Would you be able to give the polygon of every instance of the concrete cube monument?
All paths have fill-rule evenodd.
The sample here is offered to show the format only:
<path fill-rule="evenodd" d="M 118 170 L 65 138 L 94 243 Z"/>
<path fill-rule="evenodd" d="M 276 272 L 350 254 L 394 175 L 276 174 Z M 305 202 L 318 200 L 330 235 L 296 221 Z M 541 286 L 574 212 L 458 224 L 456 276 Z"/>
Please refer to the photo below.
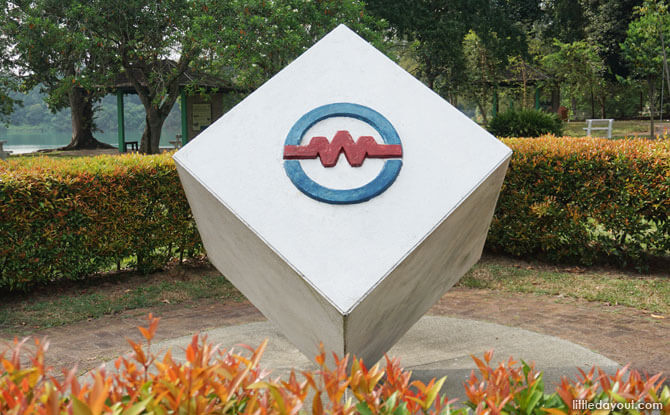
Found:
<path fill-rule="evenodd" d="M 329 351 L 356 354 L 372 365 L 479 259 L 509 159 L 512 151 L 345 26 L 338 27 L 199 135 L 173 156 L 209 259 L 238 289 L 304 353 L 314 357 L 321 341 Z"/>

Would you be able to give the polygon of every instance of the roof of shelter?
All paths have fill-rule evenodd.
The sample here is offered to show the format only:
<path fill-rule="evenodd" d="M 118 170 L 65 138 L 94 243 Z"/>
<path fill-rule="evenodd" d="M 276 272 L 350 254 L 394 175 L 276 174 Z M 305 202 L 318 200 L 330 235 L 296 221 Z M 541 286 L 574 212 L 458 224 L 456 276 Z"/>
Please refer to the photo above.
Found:
<path fill-rule="evenodd" d="M 499 83 L 500 86 L 513 86 L 524 85 L 524 79 L 526 84 L 535 84 L 541 81 L 547 81 L 553 79 L 548 74 L 536 67 L 528 64 L 525 62 L 519 62 L 510 65 L 507 69 Z"/>
<path fill-rule="evenodd" d="M 242 91 L 242 89 L 234 86 L 231 82 L 203 72 L 187 69 L 179 77 L 178 82 L 180 87 L 189 86 L 189 85 L 208 89 L 217 89 L 224 92 L 235 91 Z M 125 71 L 117 74 L 111 89 L 117 91 L 122 91 L 126 93 L 135 93 L 135 90 Z M 168 70 L 177 68 L 177 62 L 170 60 L 165 60 L 160 63 L 165 66 L 159 72 L 166 73 Z M 139 69 L 135 69 L 136 77 L 141 80 L 142 76 Z"/>

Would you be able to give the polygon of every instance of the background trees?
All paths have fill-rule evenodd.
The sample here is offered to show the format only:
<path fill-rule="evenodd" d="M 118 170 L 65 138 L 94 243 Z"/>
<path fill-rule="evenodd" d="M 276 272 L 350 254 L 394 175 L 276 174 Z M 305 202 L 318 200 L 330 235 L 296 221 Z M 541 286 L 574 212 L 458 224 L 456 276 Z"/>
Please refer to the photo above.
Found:
<path fill-rule="evenodd" d="M 415 46 L 416 73 L 428 85 L 460 108 L 476 107 L 481 115 L 480 121 L 486 122 L 491 111 L 494 91 L 505 94 L 513 101 L 531 105 L 521 87 L 504 89 L 496 88 L 514 73 L 514 68 L 522 66 L 547 75 L 541 100 L 542 106 L 556 110 L 560 104 L 570 107 L 574 117 L 637 116 L 643 109 L 637 94 L 639 77 L 633 76 L 622 52 L 621 45 L 626 40 L 628 27 L 634 17 L 633 10 L 642 4 L 642 0 L 533 0 L 441 2 L 429 0 L 369 0 L 370 12 L 389 20 L 392 36 Z"/>
<path fill-rule="evenodd" d="M 73 132 L 71 148 L 99 146 L 93 137 L 97 104 L 119 73 L 126 73 L 145 111 L 141 150 L 148 153 L 157 152 L 162 128 L 179 94 L 184 72 L 205 73 L 220 78 L 221 83 L 248 93 L 263 83 L 339 23 L 345 23 L 376 46 L 381 48 L 457 107 L 486 124 L 498 103 L 509 106 L 514 102 L 529 108 L 535 104 L 526 80 L 527 71 L 540 75 L 544 88 L 539 98 L 542 108 L 556 111 L 560 104 L 571 108 L 573 117 L 634 117 L 658 112 L 662 66 L 658 66 L 664 49 L 660 35 L 665 33 L 667 10 L 665 0 L 456 0 L 447 2 L 435 0 L 321 0 L 234 0 L 226 1 L 204 0 L 4 0 L 0 24 L 0 119 L 16 108 L 18 97 L 10 91 L 37 87 L 45 91 L 50 110 L 71 107 Z M 190 93 L 202 93 L 187 87 Z"/>
<path fill-rule="evenodd" d="M 664 70 L 665 40 L 670 38 L 670 17 L 667 6 L 664 2 L 645 0 L 644 4 L 636 10 L 635 14 L 637 18 L 630 23 L 625 41 L 621 45 L 622 53 L 629 65 L 633 76 L 645 80 L 648 88 L 648 96 L 650 112 L 650 134 L 655 135 L 654 121 L 657 86 L 658 80 L 662 78 L 662 71 Z M 670 84 L 668 90 L 670 91 Z"/>
<path fill-rule="evenodd" d="M 146 153 L 157 153 L 163 124 L 180 94 L 179 81 L 187 70 L 199 71 L 206 69 L 210 64 L 208 57 L 212 56 L 220 45 L 226 45 L 232 30 L 228 2 L 204 0 L 169 0 L 148 2 L 141 0 L 92 0 L 81 3 L 78 9 L 78 18 L 86 27 L 84 31 L 89 39 L 89 48 L 100 50 L 111 59 L 111 67 L 123 72 L 130 82 L 145 108 L 145 126 L 140 145 L 140 151 Z"/>
<path fill-rule="evenodd" d="M 591 105 L 591 118 L 596 118 L 595 107 L 596 100 L 600 108 L 599 118 L 605 118 L 605 103 L 607 94 L 605 77 L 606 67 L 596 45 L 583 40 L 566 43 L 555 40 L 554 45 L 557 50 L 542 57 L 541 62 L 543 68 L 558 82 L 563 84 L 570 100 L 573 114 L 577 112 L 577 99 L 581 96 L 590 97 Z"/>
<path fill-rule="evenodd" d="M 39 85 L 40 89 L 47 94 L 47 103 L 52 112 L 69 107 L 71 111 L 72 139 L 66 149 L 93 148 L 109 146 L 96 140 L 93 136 L 95 125 L 93 120 L 95 103 L 105 91 L 99 86 L 104 84 L 109 68 L 108 58 L 102 54 L 100 50 L 91 48 L 89 40 L 86 36 L 85 22 L 80 19 L 77 10 L 80 5 L 77 1 L 63 0 L 14 0 L 3 2 L 3 8 L 0 17 L 0 35 L 5 43 L 4 67 L 10 72 L 16 86 L 24 90 L 28 90 Z"/>
<path fill-rule="evenodd" d="M 345 24 L 364 38 L 379 48 L 384 49 L 383 31 L 386 27 L 383 21 L 367 13 L 362 3 L 358 1 L 313 1 L 291 0 L 274 1 L 254 0 L 233 0 L 228 3 L 232 12 L 231 19 L 234 36 L 228 40 L 229 44 L 219 50 L 219 59 L 214 62 L 218 67 L 219 74 L 233 73 L 237 84 L 249 88 L 256 88 L 297 57 L 339 24 Z"/>

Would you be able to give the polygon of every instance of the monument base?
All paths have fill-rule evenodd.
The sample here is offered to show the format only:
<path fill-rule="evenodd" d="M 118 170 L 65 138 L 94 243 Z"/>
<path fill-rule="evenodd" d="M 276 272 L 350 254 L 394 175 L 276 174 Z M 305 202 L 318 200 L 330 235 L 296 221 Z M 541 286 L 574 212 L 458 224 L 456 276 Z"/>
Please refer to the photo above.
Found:
<path fill-rule="evenodd" d="M 389 352 L 388 356 L 399 357 L 403 368 L 413 371 L 413 378 L 426 382 L 435 377 L 448 376 L 442 391 L 452 398 L 465 399 L 463 383 L 475 367 L 471 354 L 480 358 L 487 350 L 494 349 L 493 362 L 507 361 L 511 355 L 518 361 L 522 359 L 528 363 L 535 362 L 535 367 L 544 372 L 545 387 L 547 392 L 553 391 L 563 375 L 574 379 L 578 372 L 576 368 L 588 369 L 595 364 L 610 374 L 620 367 L 618 363 L 583 347 L 562 339 L 525 330 L 485 322 L 438 316 L 423 316 Z M 258 322 L 219 328 L 207 331 L 208 341 L 227 349 L 243 343 L 255 348 L 268 337 L 269 343 L 261 361 L 261 367 L 272 371 L 272 377 L 280 376 L 286 380 L 291 369 L 298 371 L 315 369 L 316 365 L 300 353 L 270 322 Z M 174 359 L 183 359 L 183 351 L 191 339 L 190 335 L 157 343 L 152 348 L 160 351 L 159 356 L 171 347 Z M 365 362 L 370 367 L 373 362 Z"/>

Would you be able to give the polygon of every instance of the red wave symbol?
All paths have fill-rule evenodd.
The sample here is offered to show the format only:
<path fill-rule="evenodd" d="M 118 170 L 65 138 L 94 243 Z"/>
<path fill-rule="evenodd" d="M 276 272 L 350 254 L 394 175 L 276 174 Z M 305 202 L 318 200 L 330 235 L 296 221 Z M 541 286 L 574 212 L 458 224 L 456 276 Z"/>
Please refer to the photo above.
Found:
<path fill-rule="evenodd" d="M 402 149 L 401 145 L 388 144 L 378 144 L 372 136 L 362 136 L 355 142 L 349 132 L 345 130 L 337 131 L 331 143 L 326 137 L 319 136 L 312 137 L 308 145 L 304 146 L 292 145 L 286 145 L 284 148 L 284 159 L 313 159 L 319 157 L 321 162 L 324 167 L 334 167 L 337 163 L 340 153 L 344 152 L 346 159 L 352 167 L 358 167 L 362 165 L 366 157 L 373 158 L 390 158 L 402 156 Z"/>

